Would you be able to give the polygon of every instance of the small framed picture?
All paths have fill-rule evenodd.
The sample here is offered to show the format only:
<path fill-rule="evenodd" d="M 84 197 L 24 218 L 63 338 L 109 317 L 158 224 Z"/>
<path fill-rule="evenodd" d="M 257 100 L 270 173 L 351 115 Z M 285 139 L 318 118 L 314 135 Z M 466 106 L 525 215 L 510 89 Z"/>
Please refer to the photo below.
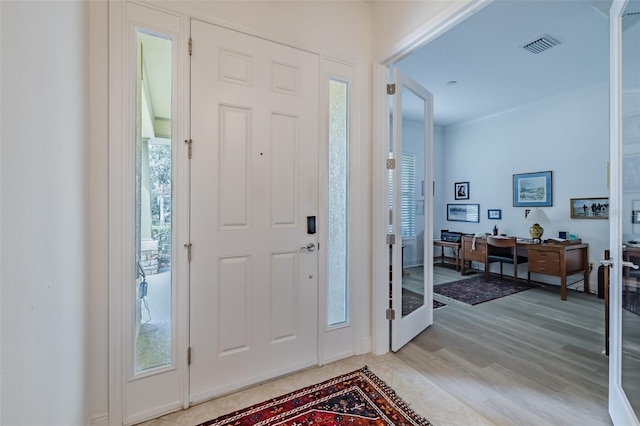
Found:
<path fill-rule="evenodd" d="M 636 224 L 640 224 L 640 210 L 633 210 L 632 213 L 632 223 Z"/>
<path fill-rule="evenodd" d="M 606 196 L 601 198 L 570 198 L 571 216 L 572 219 L 608 219 L 609 215 L 609 200 Z"/>
<path fill-rule="evenodd" d="M 496 220 L 500 220 L 501 218 L 501 209 L 488 209 L 488 219 Z"/>
<path fill-rule="evenodd" d="M 454 190 L 455 200 L 468 200 L 469 198 L 469 182 L 456 182 L 454 185 Z"/>

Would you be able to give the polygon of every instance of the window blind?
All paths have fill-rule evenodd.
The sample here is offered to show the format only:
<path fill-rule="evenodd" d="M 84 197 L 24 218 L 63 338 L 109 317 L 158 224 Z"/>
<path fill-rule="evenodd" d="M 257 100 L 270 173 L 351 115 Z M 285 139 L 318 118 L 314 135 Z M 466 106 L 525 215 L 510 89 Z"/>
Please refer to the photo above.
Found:
<path fill-rule="evenodd" d="M 401 216 L 402 238 L 414 238 L 416 234 L 415 205 L 416 158 L 414 154 L 402 154 L 401 162 L 402 162 L 401 170 L 402 174 L 401 179 L 401 191 L 402 205 L 400 211 Z M 389 187 L 389 210 L 393 210 L 393 171 L 389 169 L 389 177 L 388 181 Z M 393 233 L 392 226 L 390 223 L 388 232 Z"/>

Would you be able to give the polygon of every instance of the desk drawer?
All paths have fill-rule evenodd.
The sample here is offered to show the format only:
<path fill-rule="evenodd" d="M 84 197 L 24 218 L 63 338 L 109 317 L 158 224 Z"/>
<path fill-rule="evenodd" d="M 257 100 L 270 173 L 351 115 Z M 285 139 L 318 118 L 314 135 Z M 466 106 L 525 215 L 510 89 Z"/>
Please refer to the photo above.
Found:
<path fill-rule="evenodd" d="M 556 252 L 541 251 L 533 249 L 528 249 L 528 271 L 531 272 L 553 275 L 560 275 L 560 254 Z"/>

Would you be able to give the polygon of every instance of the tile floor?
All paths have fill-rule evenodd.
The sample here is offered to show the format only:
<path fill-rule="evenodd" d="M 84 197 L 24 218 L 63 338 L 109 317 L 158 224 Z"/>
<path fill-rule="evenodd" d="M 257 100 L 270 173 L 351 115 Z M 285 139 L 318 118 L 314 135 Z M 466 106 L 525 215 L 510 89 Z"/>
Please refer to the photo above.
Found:
<path fill-rule="evenodd" d="M 380 356 L 368 354 L 354 357 L 311 369 L 260 385 L 182 410 L 141 424 L 147 426 L 195 425 L 222 415 L 325 380 L 360 368 L 365 365 L 395 391 L 414 411 L 430 420 L 435 426 L 478 426 L 495 424 L 458 400 L 390 353 Z"/>

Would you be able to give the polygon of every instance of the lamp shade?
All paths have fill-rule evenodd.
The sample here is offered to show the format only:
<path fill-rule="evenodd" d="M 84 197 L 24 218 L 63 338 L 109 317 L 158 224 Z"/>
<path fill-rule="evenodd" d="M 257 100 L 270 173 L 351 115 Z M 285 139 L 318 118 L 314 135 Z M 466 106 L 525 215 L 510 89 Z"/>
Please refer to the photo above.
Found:
<path fill-rule="evenodd" d="M 525 222 L 530 223 L 548 223 L 549 219 L 543 209 L 537 208 L 536 208 L 529 212 L 529 213 L 525 219 Z"/>
<path fill-rule="evenodd" d="M 525 222 L 534 224 L 529 229 L 532 239 L 536 240 L 540 240 L 543 234 L 544 230 L 539 224 L 549 222 L 549 220 L 547 216 L 542 209 L 536 208 L 529 213 L 525 219 Z"/>

